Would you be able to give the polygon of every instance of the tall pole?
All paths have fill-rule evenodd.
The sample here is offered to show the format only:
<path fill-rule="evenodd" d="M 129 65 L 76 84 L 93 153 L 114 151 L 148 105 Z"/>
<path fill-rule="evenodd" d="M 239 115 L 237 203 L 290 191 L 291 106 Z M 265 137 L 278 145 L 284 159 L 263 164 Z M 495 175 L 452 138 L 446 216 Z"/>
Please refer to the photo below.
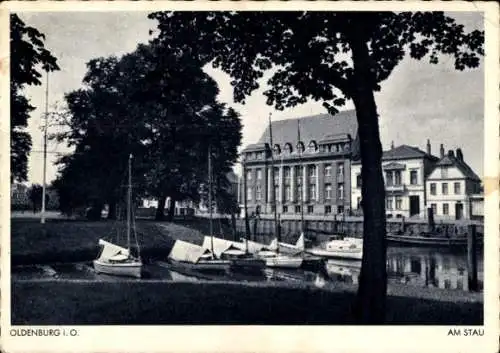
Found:
<path fill-rule="evenodd" d="M 131 227 L 131 212 L 132 192 L 131 193 L 132 185 L 131 174 L 132 158 L 133 158 L 132 154 L 129 155 L 128 166 L 128 170 L 127 201 L 127 249 L 131 250 L 130 249 L 130 245 Z"/>
<path fill-rule="evenodd" d="M 208 150 L 208 178 L 209 188 L 208 192 L 209 204 L 209 230 L 211 242 L 211 249 L 212 257 L 214 253 L 213 238 L 213 234 L 212 213 L 212 186 L 211 155 L 211 145 L 209 145 Z"/>
<path fill-rule="evenodd" d="M 274 170 L 274 166 L 273 143 L 272 131 L 271 116 L 271 112 L 269 115 L 269 124 L 270 138 L 271 160 L 271 183 L 272 187 L 271 188 L 273 197 L 272 199 L 272 203 L 274 210 L 274 218 L 275 232 L 277 239 L 279 245 L 280 240 L 279 228 L 277 216 L 277 209 L 276 196 L 274 180 L 275 179 Z M 277 248 L 277 252 L 279 252 L 279 246 Z"/>
<path fill-rule="evenodd" d="M 304 188 L 307 186 L 302 183 L 302 195 L 300 195 L 300 200 L 301 220 L 301 232 L 303 235 L 304 231 Z M 298 137 L 297 147 L 299 154 L 299 162 L 301 162 L 302 152 L 299 146 L 301 140 L 300 131 L 300 120 L 297 121 L 298 131 L 297 129 Z M 301 164 L 301 167 L 302 173 L 300 176 L 304 181 L 305 166 Z"/>
<path fill-rule="evenodd" d="M 45 102 L 45 121 L 44 132 L 43 155 L 43 172 L 42 195 L 42 202 L 41 219 L 41 223 L 44 224 L 46 215 L 45 216 L 46 210 L 46 176 L 47 142 L 48 118 L 48 97 L 49 77 L 49 73 L 50 72 L 46 71 L 46 79 Z"/>

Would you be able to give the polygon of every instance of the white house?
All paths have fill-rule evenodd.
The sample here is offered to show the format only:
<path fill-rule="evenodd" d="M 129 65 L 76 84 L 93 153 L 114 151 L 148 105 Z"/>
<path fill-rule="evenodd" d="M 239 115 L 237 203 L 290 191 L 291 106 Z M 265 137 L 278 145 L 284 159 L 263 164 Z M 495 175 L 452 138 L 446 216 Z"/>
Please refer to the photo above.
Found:
<path fill-rule="evenodd" d="M 426 178 L 432 170 L 434 166 L 439 159 L 431 154 L 431 148 L 429 140 L 427 142 L 427 153 L 416 147 L 405 145 L 395 147 L 392 145 L 390 150 L 383 152 L 382 161 L 382 166 L 386 190 L 386 211 L 387 217 L 425 217 L 426 209 Z M 361 161 L 353 161 L 351 169 L 351 181 L 353 179 L 351 191 L 351 203 L 354 210 L 357 209 L 361 211 Z"/>
<path fill-rule="evenodd" d="M 481 186 L 481 180 L 467 164 L 464 160 L 461 149 L 457 149 L 456 154 L 451 149 L 446 156 L 443 151 L 441 159 L 437 162 L 435 167 L 427 179 L 427 193 L 428 207 L 432 208 L 436 219 L 470 219 L 472 214 L 478 211 L 471 208 L 471 204 L 476 204 L 477 194 L 479 194 Z"/>

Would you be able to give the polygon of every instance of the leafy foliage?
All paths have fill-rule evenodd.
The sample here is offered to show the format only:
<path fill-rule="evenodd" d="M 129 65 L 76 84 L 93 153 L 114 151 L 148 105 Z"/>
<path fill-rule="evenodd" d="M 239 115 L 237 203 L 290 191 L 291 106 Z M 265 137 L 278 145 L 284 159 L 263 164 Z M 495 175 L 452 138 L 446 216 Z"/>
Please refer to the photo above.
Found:
<path fill-rule="evenodd" d="M 10 18 L 10 47 L 11 55 L 10 59 L 11 67 L 10 95 L 11 109 L 11 181 L 25 181 L 27 178 L 27 159 L 32 144 L 30 135 L 26 130 L 30 113 L 35 109 L 23 94 L 23 90 L 26 86 L 33 85 L 41 85 L 41 76 L 40 69 L 47 71 L 52 71 L 59 70 L 56 59 L 44 46 L 44 35 L 34 28 L 28 26 L 14 13 Z"/>
<path fill-rule="evenodd" d="M 236 160 L 236 150 L 241 138 L 239 118 L 235 111 L 215 102 L 218 91 L 217 84 L 203 71 L 197 62 L 184 55 L 159 53 L 154 45 L 139 45 L 135 52 L 120 57 L 98 58 L 90 61 L 84 80 L 85 87 L 66 95 L 70 119 L 65 121 L 69 130 L 58 135 L 57 139 L 75 147 L 77 152 L 58 161 L 62 166 L 58 188 L 69 197 L 61 197 L 61 205 L 65 199 L 68 210 L 89 202 L 99 205 L 116 202 L 123 190 L 124 180 L 123 175 L 128 154 L 134 154 L 133 180 L 136 194 L 155 197 L 159 199 L 169 196 L 176 200 L 188 198 L 196 199 L 198 183 L 206 176 L 206 168 L 200 168 L 200 164 L 205 165 L 210 135 L 220 145 L 219 162 L 221 172 Z"/>
<path fill-rule="evenodd" d="M 323 106 L 333 115 L 351 98 L 356 109 L 362 168 L 362 196 L 364 207 L 364 230 L 363 261 L 356 310 L 359 322 L 367 324 L 381 324 L 384 320 L 387 283 L 385 225 L 385 193 L 381 165 L 382 152 L 374 92 L 380 90 L 380 83 L 389 77 L 393 70 L 407 54 L 414 59 L 427 59 L 432 64 L 438 63 L 440 53 L 451 57 L 457 70 L 478 67 L 485 35 L 480 31 L 465 32 L 463 27 L 441 12 L 304 12 L 245 12 L 154 12 L 148 16 L 158 21 L 159 36 L 154 40 L 168 52 L 187 53 L 204 65 L 209 63 L 231 75 L 234 91 L 234 100 L 241 103 L 258 88 L 266 71 L 274 70 L 267 83 L 270 88 L 264 92 L 268 104 L 280 110 L 304 103 L 309 99 L 323 102 Z"/>

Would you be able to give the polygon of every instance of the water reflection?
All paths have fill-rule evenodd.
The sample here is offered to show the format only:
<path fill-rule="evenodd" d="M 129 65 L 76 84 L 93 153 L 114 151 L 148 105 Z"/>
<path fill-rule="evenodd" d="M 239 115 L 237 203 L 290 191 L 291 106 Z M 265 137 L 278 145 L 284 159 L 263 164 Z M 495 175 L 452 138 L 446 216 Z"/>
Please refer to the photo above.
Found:
<path fill-rule="evenodd" d="M 440 289 L 468 290 L 468 282 L 467 259 L 466 254 L 456 253 L 441 250 L 418 248 L 388 248 L 387 261 L 388 281 L 394 283 L 400 283 L 409 285 L 442 288 Z M 358 284 L 361 267 L 361 262 L 357 262 L 345 260 L 328 260 L 326 264 L 326 270 L 329 280 L 336 280 L 356 284 Z M 483 259 L 482 255 L 478 254 L 478 279 L 479 289 L 482 290 L 483 286 Z"/>

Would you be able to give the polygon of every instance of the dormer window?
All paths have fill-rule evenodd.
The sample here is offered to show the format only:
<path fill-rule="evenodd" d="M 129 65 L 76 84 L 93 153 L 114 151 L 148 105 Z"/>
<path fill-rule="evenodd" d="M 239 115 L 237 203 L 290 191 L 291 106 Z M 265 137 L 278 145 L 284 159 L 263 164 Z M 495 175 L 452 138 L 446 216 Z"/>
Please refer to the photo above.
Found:
<path fill-rule="evenodd" d="M 304 144 L 301 142 L 300 141 L 297 145 L 297 150 L 299 153 L 303 153 L 305 149 Z"/>
<path fill-rule="evenodd" d="M 314 140 L 310 142 L 308 146 L 308 151 L 309 153 L 313 153 L 317 151 L 317 145 L 315 141 Z"/>
<path fill-rule="evenodd" d="M 275 144 L 273 148 L 273 153 L 276 155 L 280 155 L 281 153 L 281 149 L 279 145 L 280 144 Z"/>

